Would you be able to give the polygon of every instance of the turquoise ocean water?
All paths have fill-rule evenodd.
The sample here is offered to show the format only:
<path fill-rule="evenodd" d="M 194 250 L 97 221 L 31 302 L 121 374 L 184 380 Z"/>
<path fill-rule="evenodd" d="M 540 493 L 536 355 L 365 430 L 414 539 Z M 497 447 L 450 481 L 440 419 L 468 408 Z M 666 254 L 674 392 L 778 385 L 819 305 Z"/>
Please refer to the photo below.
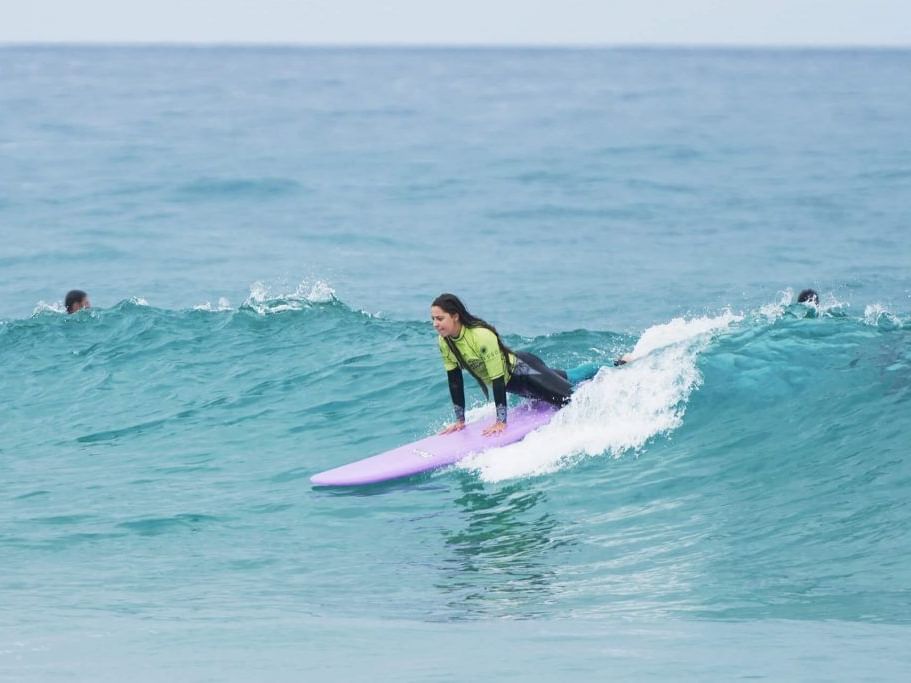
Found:
<path fill-rule="evenodd" d="M 531 50 L 7 47 L 0 49 L 0 679 L 20 681 L 581 680 L 907 680 L 911 671 L 911 201 L 911 51 Z M 476 455 L 454 468 L 388 485 L 346 490 L 312 489 L 309 475 L 433 433 L 452 412 L 427 306 L 441 291 L 455 291 L 515 345 L 562 367 L 634 353 L 640 359 L 623 369 L 605 368 L 553 422 L 518 445 Z M 88 290 L 95 308 L 66 317 L 59 303 L 72 286 Z M 803 286 L 820 291 L 819 309 L 793 304 Z M 475 391 L 473 417 L 490 416 Z"/>

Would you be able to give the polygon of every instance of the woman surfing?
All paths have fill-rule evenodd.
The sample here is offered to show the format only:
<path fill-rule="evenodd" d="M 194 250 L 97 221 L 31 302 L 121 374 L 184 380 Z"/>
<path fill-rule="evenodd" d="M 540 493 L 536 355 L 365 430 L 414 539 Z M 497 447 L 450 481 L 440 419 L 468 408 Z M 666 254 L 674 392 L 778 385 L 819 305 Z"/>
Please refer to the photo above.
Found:
<path fill-rule="evenodd" d="M 506 396 L 507 392 L 561 407 L 569 402 L 575 383 L 593 377 L 598 371 L 598 365 L 588 364 L 567 372 L 549 367 L 538 357 L 528 352 L 514 351 L 505 345 L 495 328 L 485 321 L 471 314 L 455 294 L 444 293 L 437 297 L 431 305 L 431 319 L 439 336 L 438 342 L 448 379 L 450 394 L 454 407 L 455 421 L 443 429 L 441 433 L 449 433 L 465 428 L 465 396 L 462 369 L 467 370 L 477 382 L 487 397 L 491 386 L 496 410 L 496 422 L 482 431 L 487 437 L 505 430 L 508 412 Z"/>

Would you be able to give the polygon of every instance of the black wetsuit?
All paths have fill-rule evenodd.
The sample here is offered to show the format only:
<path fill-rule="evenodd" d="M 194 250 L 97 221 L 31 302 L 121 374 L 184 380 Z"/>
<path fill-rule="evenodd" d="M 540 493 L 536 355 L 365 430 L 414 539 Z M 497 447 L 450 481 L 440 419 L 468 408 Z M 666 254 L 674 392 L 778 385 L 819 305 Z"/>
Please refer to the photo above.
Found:
<path fill-rule="evenodd" d="M 514 353 L 517 359 L 512 376 L 506 386 L 508 392 L 534 399 L 542 400 L 557 406 L 562 406 L 569 402 L 572 392 L 572 386 L 569 382 L 564 371 L 550 368 L 538 357 L 528 352 L 518 351 Z"/>

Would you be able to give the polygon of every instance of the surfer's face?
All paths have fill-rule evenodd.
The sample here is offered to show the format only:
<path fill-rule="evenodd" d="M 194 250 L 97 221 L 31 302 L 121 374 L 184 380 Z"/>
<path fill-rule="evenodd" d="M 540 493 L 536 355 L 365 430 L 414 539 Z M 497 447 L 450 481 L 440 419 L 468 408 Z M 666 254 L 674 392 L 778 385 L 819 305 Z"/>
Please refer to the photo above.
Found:
<path fill-rule="evenodd" d="M 447 337 L 457 337 L 461 329 L 461 325 L 458 314 L 449 314 L 441 308 L 437 306 L 431 306 L 431 317 L 434 328 L 440 336 Z"/>

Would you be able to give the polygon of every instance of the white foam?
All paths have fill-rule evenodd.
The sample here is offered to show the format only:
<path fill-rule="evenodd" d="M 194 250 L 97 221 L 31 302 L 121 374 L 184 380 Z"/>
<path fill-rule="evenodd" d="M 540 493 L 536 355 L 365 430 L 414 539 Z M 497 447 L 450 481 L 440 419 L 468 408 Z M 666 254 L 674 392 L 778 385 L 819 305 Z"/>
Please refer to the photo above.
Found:
<path fill-rule="evenodd" d="M 760 318 L 764 318 L 767 322 L 773 323 L 786 314 L 796 317 L 813 317 L 820 316 L 841 317 L 845 315 L 846 302 L 839 301 L 833 293 L 820 294 L 818 303 L 810 301 L 799 303 L 794 302 L 794 292 L 790 287 L 778 292 L 778 297 L 776 301 L 763 305 L 753 315 Z"/>
<path fill-rule="evenodd" d="M 214 305 L 207 301 L 205 303 L 194 306 L 193 309 L 196 310 L 211 312 L 220 312 L 233 310 L 232 309 L 230 302 L 226 297 L 219 297 L 217 304 Z"/>
<path fill-rule="evenodd" d="M 607 454 L 616 457 L 623 453 L 640 449 L 653 437 L 672 431 L 681 425 L 689 395 L 702 381 L 696 365 L 698 354 L 709 342 L 712 334 L 743 318 L 728 312 L 716 317 L 701 317 L 687 320 L 680 318 L 650 328 L 643 334 L 631 355 L 638 359 L 621 368 L 602 368 L 593 380 L 580 386 L 574 394 L 572 403 L 557 414 L 551 422 L 516 444 L 482 453 L 463 460 L 458 466 L 477 472 L 484 481 L 493 482 L 554 472 L 581 458 Z"/>
<path fill-rule="evenodd" d="M 300 283 L 295 292 L 295 296 L 300 297 L 311 303 L 330 303 L 336 299 L 335 290 L 325 282 L 321 281 L 317 281 L 312 284 Z"/>
<path fill-rule="evenodd" d="M 63 314 L 67 312 L 62 302 L 47 303 L 41 299 L 36 305 L 32 313 L 33 316 L 43 313 L 54 313 Z"/>
<path fill-rule="evenodd" d="M 840 301 L 833 293 L 826 293 L 821 296 L 818 308 L 821 314 L 839 317 L 845 315 L 848 303 Z"/>
<path fill-rule="evenodd" d="M 876 303 L 867 305 L 864 312 L 864 323 L 868 325 L 890 329 L 901 327 L 901 322 L 898 317 L 881 304 Z"/>
<path fill-rule="evenodd" d="M 783 315 L 793 298 L 793 291 L 790 287 L 778 293 L 778 301 L 763 305 L 759 310 L 759 315 L 766 318 L 771 322 L 775 321 Z"/>
<path fill-rule="evenodd" d="M 717 317 L 701 317 L 689 319 L 681 318 L 676 318 L 666 323 L 650 327 L 641 336 L 630 355 L 633 359 L 640 358 L 658 349 L 684 342 L 690 342 L 700 340 L 711 333 L 727 327 L 731 324 L 742 320 L 744 316 L 734 314 L 729 309 Z"/>
<path fill-rule="evenodd" d="M 290 311 L 297 311 L 314 304 L 323 304 L 332 302 L 336 299 L 335 292 L 333 288 L 325 282 L 318 280 L 311 283 L 307 281 L 300 282 L 292 292 L 282 292 L 280 287 L 272 288 L 260 281 L 255 282 L 251 285 L 249 294 L 243 305 L 253 309 L 261 315 Z"/>

